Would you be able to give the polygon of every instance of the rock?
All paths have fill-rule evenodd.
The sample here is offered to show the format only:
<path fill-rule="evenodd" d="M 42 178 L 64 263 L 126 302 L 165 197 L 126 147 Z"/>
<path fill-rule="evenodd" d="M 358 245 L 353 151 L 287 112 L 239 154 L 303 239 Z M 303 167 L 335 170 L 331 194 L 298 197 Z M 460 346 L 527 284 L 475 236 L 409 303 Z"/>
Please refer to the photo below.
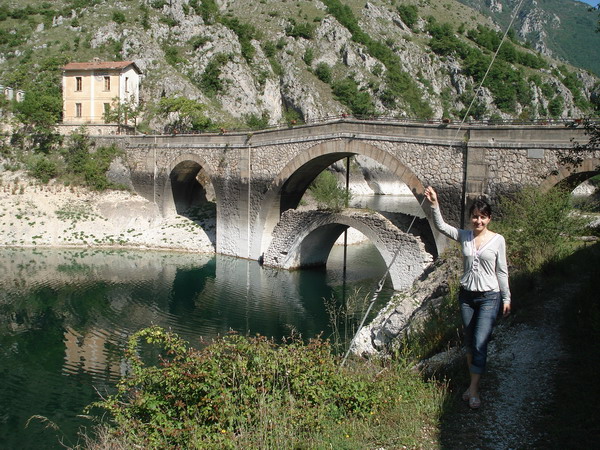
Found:
<path fill-rule="evenodd" d="M 356 355 L 366 356 L 385 353 L 398 344 L 398 338 L 412 330 L 417 330 L 428 317 L 431 309 L 436 307 L 450 291 L 450 284 L 453 280 L 457 280 L 461 269 L 459 257 L 441 257 L 408 289 L 395 296 L 378 314 L 372 322 L 361 329 L 355 338 L 351 351 Z"/>

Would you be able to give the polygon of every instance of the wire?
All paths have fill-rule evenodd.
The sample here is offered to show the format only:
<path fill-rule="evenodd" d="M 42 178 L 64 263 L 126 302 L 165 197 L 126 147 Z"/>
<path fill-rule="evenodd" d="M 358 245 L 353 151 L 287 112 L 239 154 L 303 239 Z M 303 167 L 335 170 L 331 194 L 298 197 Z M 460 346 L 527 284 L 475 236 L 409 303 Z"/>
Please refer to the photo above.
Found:
<path fill-rule="evenodd" d="M 481 90 L 486 79 L 494 63 L 504 41 L 515 20 L 524 0 L 520 0 L 512 15 L 510 23 L 505 31 L 499 44 L 477 89 L 473 98 L 458 127 L 453 141 L 455 141 L 478 95 Z M 400 251 L 400 246 L 396 251 L 382 278 L 380 280 L 375 291 L 368 307 L 356 332 L 349 345 L 340 365 L 343 367 L 352 349 L 353 345 L 357 337 L 363 326 L 365 321 L 381 291 L 392 266 L 394 263 Z M 407 234 L 409 232 L 417 217 L 413 215 L 413 219 L 406 232 Z M 420 205 L 422 208 L 425 198 L 424 196 Z"/>
<path fill-rule="evenodd" d="M 386 279 L 396 259 L 400 252 L 401 247 L 399 246 L 395 252 L 393 257 L 391 261 L 387 267 L 385 272 L 378 283 L 375 291 L 374 292 L 368 307 L 356 332 L 348 347 L 348 349 L 341 363 L 341 367 L 344 365 L 352 349 L 354 343 L 356 339 L 366 320 L 366 319 L 379 295 L 383 288 Z M 408 234 L 414 223 L 417 217 L 413 215 L 413 218 L 406 232 Z M 422 207 L 425 200 L 424 196 L 419 206 Z"/>
<path fill-rule="evenodd" d="M 466 111 L 460 124 L 457 130 L 456 138 L 470 111 L 478 95 L 481 90 L 486 79 L 496 58 L 507 35 L 512 26 L 514 21 L 517 16 L 520 9 L 524 1 L 525 0 L 521 0 L 517 6 L 514 11 L 509 24 L 503 35 L 501 40 L 480 83 L 470 104 Z"/>

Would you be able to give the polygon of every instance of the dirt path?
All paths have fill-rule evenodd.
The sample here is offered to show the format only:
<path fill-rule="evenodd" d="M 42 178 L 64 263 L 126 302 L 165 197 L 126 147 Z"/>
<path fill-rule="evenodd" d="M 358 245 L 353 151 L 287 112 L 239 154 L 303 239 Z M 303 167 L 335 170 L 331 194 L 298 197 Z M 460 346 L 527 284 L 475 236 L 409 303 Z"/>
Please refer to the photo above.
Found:
<path fill-rule="evenodd" d="M 560 366 L 566 359 L 566 349 L 560 336 L 561 310 L 567 295 L 575 286 L 564 286 L 554 291 L 543 303 L 534 307 L 521 318 L 514 317 L 506 320 L 498 326 L 490 343 L 488 369 L 481 386 L 482 406 L 479 410 L 472 410 L 459 399 L 445 418 L 441 436 L 442 449 L 499 449 L 542 448 L 548 440 L 547 430 L 542 425 L 544 415 L 552 403 L 554 392 L 554 377 Z"/>

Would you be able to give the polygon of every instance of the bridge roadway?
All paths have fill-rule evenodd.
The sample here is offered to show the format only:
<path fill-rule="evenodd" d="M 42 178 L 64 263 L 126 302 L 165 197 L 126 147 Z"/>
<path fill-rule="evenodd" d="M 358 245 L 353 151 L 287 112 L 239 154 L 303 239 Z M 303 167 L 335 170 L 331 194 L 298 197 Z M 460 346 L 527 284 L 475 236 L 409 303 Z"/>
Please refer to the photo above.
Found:
<path fill-rule="evenodd" d="M 252 132 L 227 132 L 219 134 L 119 136 L 96 136 L 100 144 L 115 143 L 125 150 L 127 163 L 135 192 L 156 203 L 163 215 L 182 214 L 187 208 L 199 205 L 214 195 L 217 213 L 216 252 L 261 261 L 273 242 L 273 233 L 284 211 L 296 208 L 305 191 L 317 175 L 334 162 L 352 155 L 364 155 L 383 165 L 409 187 L 420 203 L 427 184 L 438 189 L 442 209 L 448 222 L 459 226 L 464 222 L 465 206 L 475 196 L 485 194 L 494 202 L 501 194 L 514 191 L 526 185 L 550 187 L 559 183 L 577 184 L 595 174 L 600 161 L 600 152 L 590 152 L 578 168 L 560 166 L 559 156 L 574 146 L 572 141 L 587 142 L 584 130 L 580 127 L 560 125 L 520 125 L 500 126 L 437 124 L 419 124 L 342 119 L 318 124 Z M 445 238 L 434 232 L 435 252 L 441 251 L 446 244 Z M 429 219 L 430 213 L 425 206 L 425 214 Z"/>

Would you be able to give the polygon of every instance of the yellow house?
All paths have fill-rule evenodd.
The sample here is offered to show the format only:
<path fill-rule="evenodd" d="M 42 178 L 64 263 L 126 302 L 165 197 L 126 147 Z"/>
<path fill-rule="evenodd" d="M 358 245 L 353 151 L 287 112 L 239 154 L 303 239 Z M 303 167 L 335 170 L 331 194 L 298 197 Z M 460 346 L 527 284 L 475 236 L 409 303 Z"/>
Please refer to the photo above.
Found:
<path fill-rule="evenodd" d="M 75 62 L 69 63 L 62 68 L 63 72 L 62 84 L 63 96 L 63 125 L 105 124 L 104 115 L 116 98 L 121 103 L 129 102 L 132 106 L 137 106 L 139 102 L 139 87 L 142 74 L 140 70 L 133 61 L 119 61 L 115 62 L 95 60 L 91 62 Z"/>

